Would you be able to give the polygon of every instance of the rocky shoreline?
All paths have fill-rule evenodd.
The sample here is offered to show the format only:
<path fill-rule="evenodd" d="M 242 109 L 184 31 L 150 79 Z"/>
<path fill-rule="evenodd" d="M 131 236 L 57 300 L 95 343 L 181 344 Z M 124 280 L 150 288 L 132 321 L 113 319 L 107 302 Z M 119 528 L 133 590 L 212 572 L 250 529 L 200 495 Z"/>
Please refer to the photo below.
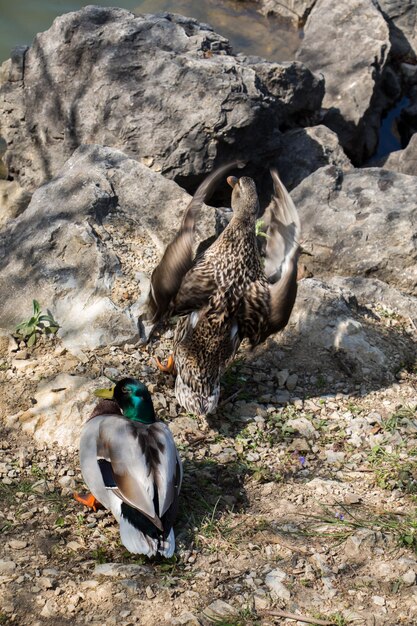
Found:
<path fill-rule="evenodd" d="M 402 0 L 355 0 L 347 6 L 328 1 L 275 3 L 269 0 L 257 3 L 264 14 L 296 15 L 305 32 L 296 60 L 280 64 L 234 52 L 226 38 L 191 18 L 169 14 L 135 16 L 126 10 L 91 7 L 61 16 L 27 48 L 19 48 L 0 69 L 0 290 L 4 299 L 0 314 L 1 446 L 0 472 L 0 624 L 204 625 L 209 624 L 299 624 L 281 613 L 294 613 L 339 625 L 411 625 L 417 599 L 416 453 L 417 183 L 414 129 L 417 101 L 417 44 L 413 32 L 417 10 Z M 172 235 L 196 186 L 217 164 L 236 158 L 249 162 L 245 172 L 257 181 L 263 208 L 268 204 L 268 168 L 276 166 L 300 213 L 303 241 L 298 298 L 288 328 L 252 352 L 244 344 L 223 379 L 220 407 L 207 426 L 178 410 L 171 379 L 156 371 L 152 357 L 168 355 L 174 331 L 168 327 L 158 343 L 141 348 L 138 319 L 151 272 Z M 109 379 L 133 374 L 149 385 L 159 416 L 169 422 L 184 462 L 185 478 L 177 526 L 178 553 L 171 562 L 140 560 L 123 552 L 113 518 L 103 511 L 91 515 L 72 501 L 72 492 L 81 487 L 77 450 L 80 429 L 94 402 L 92 391 Z M 406 148 L 366 167 L 377 146 L 381 118 L 403 97 L 409 99 L 398 123 L 402 138 L 412 136 Z M 56 335 L 41 335 L 33 346 L 11 336 L 17 324 L 30 316 L 33 298 L 51 312 L 61 327 Z M 216 231 L 216 209 L 228 203 L 226 184 L 203 209 L 199 233 L 202 240 Z"/>

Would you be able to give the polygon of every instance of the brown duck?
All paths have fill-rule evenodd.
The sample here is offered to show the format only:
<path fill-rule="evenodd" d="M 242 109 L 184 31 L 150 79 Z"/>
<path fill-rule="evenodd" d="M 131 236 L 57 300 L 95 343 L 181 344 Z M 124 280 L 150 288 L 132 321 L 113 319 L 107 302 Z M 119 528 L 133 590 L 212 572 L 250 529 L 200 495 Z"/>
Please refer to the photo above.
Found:
<path fill-rule="evenodd" d="M 297 264 L 299 252 L 300 222 L 294 204 L 275 170 L 271 170 L 274 187 L 274 195 L 263 219 L 266 241 L 265 259 L 261 258 L 258 248 L 256 226 L 259 204 L 255 183 L 251 178 L 229 176 L 227 180 L 233 189 L 231 201 L 233 218 L 217 240 L 202 254 L 193 259 L 194 230 L 198 210 L 218 180 L 235 164 L 220 168 L 209 176 L 198 189 L 185 213 L 181 228 L 172 242 L 168 246 L 161 261 L 153 273 L 148 303 L 155 324 L 165 317 L 181 315 L 175 331 L 173 356 L 165 367 L 158 363 L 159 367 L 165 371 L 177 370 L 175 393 L 178 401 L 187 411 L 199 415 L 205 415 L 216 410 L 220 392 L 220 377 L 226 365 L 235 354 L 242 340 L 247 337 L 252 348 L 286 326 L 294 304 L 297 290 Z"/>

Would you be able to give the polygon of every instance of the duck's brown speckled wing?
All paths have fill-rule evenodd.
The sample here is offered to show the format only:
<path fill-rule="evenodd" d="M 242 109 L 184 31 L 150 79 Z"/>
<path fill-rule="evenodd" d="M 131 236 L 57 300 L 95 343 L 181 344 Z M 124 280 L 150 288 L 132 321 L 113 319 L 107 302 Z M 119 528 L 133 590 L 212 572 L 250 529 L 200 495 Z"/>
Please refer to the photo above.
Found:
<path fill-rule="evenodd" d="M 247 337 L 253 345 L 263 342 L 269 335 L 283 329 L 287 324 L 293 308 L 297 291 L 297 265 L 300 247 L 300 220 L 295 206 L 289 194 L 275 170 L 271 170 L 274 187 L 274 196 L 265 214 L 265 222 L 267 239 L 265 265 L 265 277 L 249 285 L 244 297 L 241 311 L 239 317 L 239 333 L 242 338 Z"/>
<path fill-rule="evenodd" d="M 213 171 L 199 186 L 186 210 L 181 226 L 173 241 L 168 245 L 160 262 L 153 272 L 147 306 L 153 323 L 157 323 L 167 312 L 180 288 L 184 278 L 193 265 L 193 248 L 196 218 L 202 205 L 210 196 L 221 178 L 230 170 L 240 164 L 236 161 L 220 167 Z M 207 276 L 207 281 L 200 285 L 201 294 L 195 293 L 196 300 L 204 301 L 208 299 L 206 295 L 214 288 Z"/>

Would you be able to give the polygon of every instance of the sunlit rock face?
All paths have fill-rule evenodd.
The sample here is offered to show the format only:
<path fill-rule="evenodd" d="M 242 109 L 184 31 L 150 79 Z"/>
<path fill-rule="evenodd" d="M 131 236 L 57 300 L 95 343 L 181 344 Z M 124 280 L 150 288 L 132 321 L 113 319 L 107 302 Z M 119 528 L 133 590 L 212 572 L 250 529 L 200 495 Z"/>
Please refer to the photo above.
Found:
<path fill-rule="evenodd" d="M 66 14 L 56 19 L 49 30 L 36 36 L 32 46 L 16 52 L 4 71 L 0 91 L 0 118 L 2 122 L 2 134 L 9 146 L 4 160 L 14 178 L 31 191 L 55 175 L 80 144 L 94 143 L 117 148 L 170 178 L 186 178 L 210 172 L 216 163 L 235 158 L 254 159 L 277 149 L 280 144 L 280 128 L 291 126 L 318 113 L 324 91 L 324 80 L 316 77 L 300 63 L 279 64 L 233 54 L 228 40 L 191 18 L 168 14 L 136 16 L 125 10 L 90 6 L 80 11 Z"/>
<path fill-rule="evenodd" d="M 312 254 L 306 261 L 313 273 L 328 277 L 338 276 L 372 276 L 413 295 L 417 294 L 416 237 L 416 219 L 417 209 L 415 201 L 417 190 L 417 178 L 377 168 L 361 169 L 345 172 L 332 165 L 317 170 L 307 178 L 291 193 L 300 215 L 306 250 Z"/>

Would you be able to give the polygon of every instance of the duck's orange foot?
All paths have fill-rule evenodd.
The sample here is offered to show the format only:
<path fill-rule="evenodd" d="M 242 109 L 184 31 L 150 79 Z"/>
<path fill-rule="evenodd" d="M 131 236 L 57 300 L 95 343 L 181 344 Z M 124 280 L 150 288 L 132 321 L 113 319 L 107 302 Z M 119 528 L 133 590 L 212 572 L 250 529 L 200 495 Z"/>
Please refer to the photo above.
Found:
<path fill-rule="evenodd" d="M 175 374 L 176 370 L 175 369 L 175 363 L 173 355 L 170 355 L 168 358 L 167 364 L 165 365 L 162 364 L 158 357 L 155 357 L 156 364 L 159 370 L 166 373 Z"/>
<path fill-rule="evenodd" d="M 73 496 L 75 500 L 88 507 L 93 509 L 93 511 L 97 511 L 98 508 L 101 507 L 101 503 L 90 493 L 86 494 L 82 494 L 74 493 Z"/>

